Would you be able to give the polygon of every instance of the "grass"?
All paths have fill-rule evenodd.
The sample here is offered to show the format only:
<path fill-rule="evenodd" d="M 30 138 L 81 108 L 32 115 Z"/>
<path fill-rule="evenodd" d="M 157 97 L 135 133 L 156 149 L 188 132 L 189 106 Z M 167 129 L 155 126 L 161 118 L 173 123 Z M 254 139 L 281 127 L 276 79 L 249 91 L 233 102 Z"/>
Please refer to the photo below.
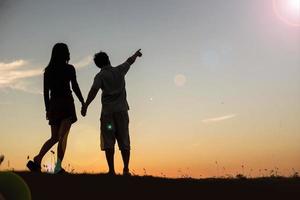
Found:
<path fill-rule="evenodd" d="M 274 177 L 248 178 L 244 176 L 237 176 L 237 178 L 207 178 L 203 179 L 183 178 L 172 178 L 155 177 L 147 175 L 143 176 L 133 176 L 129 177 L 119 176 L 109 176 L 102 174 L 77 174 L 55 175 L 44 173 L 39 174 L 19 171 L 17 174 L 23 178 L 30 188 L 33 199 L 120 199 L 174 199 L 292 199 L 296 196 L 300 196 L 300 177 Z"/>
<path fill-rule="evenodd" d="M 259 169 L 260 177 L 252 177 L 253 168 L 248 169 L 243 165 L 241 165 L 241 173 L 227 174 L 225 167 L 221 167 L 217 161 L 215 161 L 216 168 L 218 173 L 218 177 L 194 179 L 188 174 L 189 168 L 185 170 L 178 169 L 179 178 L 167 178 L 165 174 L 161 172 L 160 177 L 155 177 L 148 174 L 146 169 L 143 168 L 143 176 L 138 176 L 134 170 L 132 172 L 133 176 L 129 177 L 125 177 L 118 175 L 113 177 L 102 174 L 76 173 L 72 173 L 65 175 L 55 175 L 48 173 L 31 173 L 27 171 L 15 171 L 27 184 L 30 189 L 32 195 L 32 199 L 58 199 L 121 199 L 181 199 L 298 199 L 294 197 L 300 196 L 300 182 L 299 173 L 294 169 L 292 169 L 292 174 L 288 177 L 281 176 L 278 168 L 270 169 Z M 70 172 L 75 172 L 69 163 L 66 168 Z M 8 159 L 7 164 L 10 171 L 14 170 L 10 167 Z M 49 166 L 44 166 L 44 170 L 50 170 Z M 220 177 L 220 173 L 226 175 Z"/>

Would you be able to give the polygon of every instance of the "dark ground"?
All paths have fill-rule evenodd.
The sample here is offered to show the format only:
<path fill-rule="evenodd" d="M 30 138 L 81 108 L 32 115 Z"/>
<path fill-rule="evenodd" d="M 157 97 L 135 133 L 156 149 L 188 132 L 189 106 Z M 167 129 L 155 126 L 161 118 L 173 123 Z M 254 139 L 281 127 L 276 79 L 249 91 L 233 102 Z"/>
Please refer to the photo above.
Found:
<path fill-rule="evenodd" d="M 273 199 L 281 199 L 285 200 L 292 199 L 300 199 L 300 178 L 267 178 L 245 179 L 170 179 L 162 178 L 133 176 L 129 177 L 118 176 L 112 177 L 101 174 L 74 174 L 62 175 L 40 174 L 25 172 L 15 172 L 23 178 L 28 185 L 31 191 L 33 200 L 60 199 L 72 200 L 75 199 L 98 199 L 102 200 L 107 199 L 167 199 L 165 200 L 182 199 L 237 199 L 241 200 L 246 199 L 262 199 L 266 200 Z"/>

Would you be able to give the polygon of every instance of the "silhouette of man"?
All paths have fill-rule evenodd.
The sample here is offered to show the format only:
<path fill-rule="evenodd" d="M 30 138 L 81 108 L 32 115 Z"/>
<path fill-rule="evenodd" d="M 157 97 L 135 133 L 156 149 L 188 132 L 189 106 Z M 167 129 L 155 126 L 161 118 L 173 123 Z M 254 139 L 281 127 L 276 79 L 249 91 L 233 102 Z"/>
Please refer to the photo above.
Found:
<path fill-rule="evenodd" d="M 126 97 L 125 76 L 131 65 L 135 62 L 136 58 L 142 56 L 141 49 L 139 49 L 135 54 L 130 57 L 122 64 L 116 67 L 112 67 L 110 61 L 109 56 L 104 52 L 95 53 L 94 59 L 95 65 L 102 70 L 95 76 L 93 84 L 90 90 L 86 101 L 81 110 L 82 117 L 86 115 L 89 104 L 94 100 L 100 88 L 102 91 L 101 103 L 102 101 L 102 108 L 100 121 L 101 123 L 101 150 L 105 151 L 107 161 L 109 169 L 108 175 L 115 175 L 114 162 L 114 151 L 115 141 L 117 140 L 119 148 L 120 149 L 124 165 L 123 171 L 123 175 L 130 175 L 129 168 L 130 150 L 129 123 L 129 118 L 128 114 L 129 106 Z"/>

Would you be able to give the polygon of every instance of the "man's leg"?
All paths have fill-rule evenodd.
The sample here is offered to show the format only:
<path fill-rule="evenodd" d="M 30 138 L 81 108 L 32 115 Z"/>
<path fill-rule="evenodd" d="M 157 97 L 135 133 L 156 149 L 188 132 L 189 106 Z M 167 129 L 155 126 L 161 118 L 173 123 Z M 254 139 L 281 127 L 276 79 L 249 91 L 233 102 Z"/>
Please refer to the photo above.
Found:
<path fill-rule="evenodd" d="M 115 142 L 115 136 L 114 131 L 115 133 L 115 127 L 113 118 L 111 114 L 105 114 L 107 115 L 102 114 L 101 117 L 100 121 L 101 123 L 100 130 L 101 128 L 101 150 L 105 151 L 106 158 L 109 170 L 108 174 L 111 175 L 115 175 L 114 162 L 114 152 L 115 152 L 114 148 Z"/>
<path fill-rule="evenodd" d="M 110 149 L 107 149 L 105 150 L 106 158 L 108 164 L 109 170 L 108 174 L 113 175 L 115 175 L 114 162 L 114 148 Z"/>
<path fill-rule="evenodd" d="M 125 175 L 129 174 L 129 166 L 130 154 L 130 150 L 121 150 L 122 157 L 124 165 L 123 172 L 124 176 Z"/>
<path fill-rule="evenodd" d="M 118 128 L 117 126 L 116 138 L 118 142 L 119 148 L 121 151 L 122 158 L 124 166 L 123 171 L 123 175 L 130 175 L 129 169 L 130 153 L 130 146 L 129 127 L 129 118 L 128 113 L 127 111 L 124 111 L 120 112 L 115 115 L 117 124 Z"/>

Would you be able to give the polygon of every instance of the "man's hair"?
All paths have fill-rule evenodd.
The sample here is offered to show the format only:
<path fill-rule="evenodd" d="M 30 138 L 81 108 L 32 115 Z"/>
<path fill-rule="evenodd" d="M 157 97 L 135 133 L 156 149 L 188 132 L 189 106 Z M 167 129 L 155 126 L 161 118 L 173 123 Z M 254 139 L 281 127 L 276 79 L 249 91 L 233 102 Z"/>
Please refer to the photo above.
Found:
<path fill-rule="evenodd" d="M 109 56 L 104 52 L 101 51 L 97 53 L 94 56 L 94 61 L 97 67 L 101 68 L 105 66 L 110 64 Z"/>

